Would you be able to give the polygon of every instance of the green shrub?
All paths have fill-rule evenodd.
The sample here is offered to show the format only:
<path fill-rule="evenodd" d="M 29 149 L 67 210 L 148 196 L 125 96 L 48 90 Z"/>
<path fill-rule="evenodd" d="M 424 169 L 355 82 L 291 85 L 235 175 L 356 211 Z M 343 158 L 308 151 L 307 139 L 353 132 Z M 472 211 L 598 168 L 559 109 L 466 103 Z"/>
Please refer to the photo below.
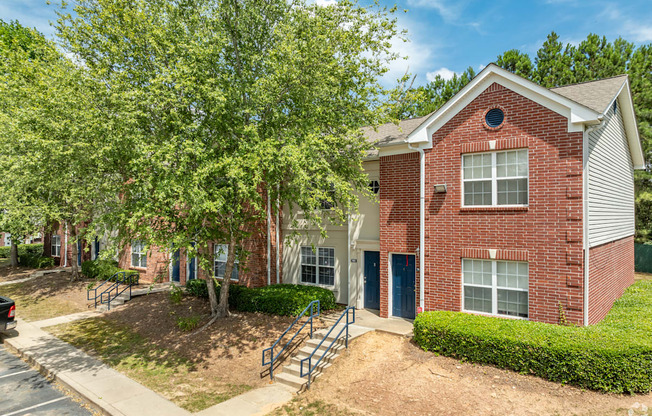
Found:
<path fill-rule="evenodd" d="M 188 317 L 181 317 L 177 318 L 177 325 L 181 331 L 191 331 L 198 327 L 199 323 L 201 320 L 201 316 L 197 315 L 195 315 Z"/>
<path fill-rule="evenodd" d="M 1 247 L 0 248 L 0 258 L 9 258 L 10 256 L 10 254 L 11 246 L 3 246 Z"/>
<path fill-rule="evenodd" d="M 630 287 L 615 304 L 605 319 L 598 324 L 587 327 L 572 327 L 518 320 L 473 315 L 457 312 L 426 312 L 418 315 L 414 322 L 414 340 L 423 349 L 444 355 L 536 375 L 557 382 L 574 384 L 585 388 L 607 392 L 622 393 L 646 393 L 652 390 L 652 305 L 652 281 L 640 281 Z"/>
<path fill-rule="evenodd" d="M 18 244 L 18 257 L 25 256 L 34 257 L 38 257 L 42 256 L 43 252 L 43 244 Z M 4 246 L 0 248 L 0 258 L 9 258 L 10 254 L 11 246 Z"/>
<path fill-rule="evenodd" d="M 323 288 L 312 286 L 285 284 L 272 285 L 259 288 L 250 288 L 232 283 L 229 287 L 229 304 L 231 308 L 241 311 L 250 312 L 260 312 L 277 315 L 295 316 L 302 312 L 311 301 L 320 299 L 320 307 L 322 311 L 336 309 L 334 294 L 329 290 Z M 207 298 L 208 294 L 205 279 L 195 279 L 186 283 L 186 292 L 194 296 Z M 219 297 L 219 285 L 217 285 L 217 292 Z"/>
<path fill-rule="evenodd" d="M 108 280 L 118 272 L 123 270 L 118 268 L 118 262 L 113 260 L 103 260 L 97 259 L 83 262 L 81 266 L 81 270 L 82 274 L 88 278 L 93 279 L 104 280 Z"/>
<path fill-rule="evenodd" d="M 170 290 L 169 294 L 170 300 L 173 304 L 177 304 L 181 303 L 183 294 L 183 290 L 179 287 L 174 284 L 170 284 Z"/>
<path fill-rule="evenodd" d="M 185 288 L 187 294 L 198 297 L 203 298 L 208 298 L 208 292 L 206 282 L 204 279 L 193 279 L 186 282 Z M 219 298 L 219 291 L 220 285 L 214 281 L 216 292 Z"/>

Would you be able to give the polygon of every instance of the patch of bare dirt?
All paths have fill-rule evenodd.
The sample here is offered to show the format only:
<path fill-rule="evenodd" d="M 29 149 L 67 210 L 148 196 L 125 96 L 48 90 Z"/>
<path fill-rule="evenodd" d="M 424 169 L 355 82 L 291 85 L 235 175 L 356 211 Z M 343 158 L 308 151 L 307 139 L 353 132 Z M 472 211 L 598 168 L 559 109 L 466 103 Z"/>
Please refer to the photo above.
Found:
<path fill-rule="evenodd" d="M 298 400 L 276 414 L 304 414 L 310 404 L 327 403 L 326 408 L 336 408 L 327 414 L 426 415 L 627 415 L 629 410 L 637 403 L 652 407 L 652 394 L 638 396 L 603 394 L 550 382 L 537 377 L 523 375 L 489 366 L 469 364 L 423 351 L 406 338 L 380 333 L 369 333 L 353 341 L 349 351 L 344 353 Z M 640 405 L 632 414 L 639 414 Z"/>
<path fill-rule="evenodd" d="M 35 270 L 35 269 L 24 267 L 17 267 L 5 266 L 0 268 L 0 282 L 5 282 L 17 280 L 26 278 L 30 276 Z"/>
<path fill-rule="evenodd" d="M 209 320 L 210 310 L 206 300 L 184 295 L 181 304 L 174 304 L 170 301 L 168 293 L 164 292 L 137 297 L 128 302 L 125 307 L 106 313 L 105 317 L 128 326 L 137 333 L 158 346 L 176 352 L 193 363 L 204 378 L 215 377 L 233 384 L 245 384 L 255 388 L 269 384 L 269 374 L 261 365 L 262 350 L 272 345 L 294 319 L 290 317 L 273 316 L 259 313 L 251 313 L 232 311 L 231 317 L 219 319 L 205 330 L 198 333 L 183 331 L 177 326 L 180 319 L 200 316 L 199 328 Z M 307 338 L 307 330 L 305 329 L 287 351 L 292 351 L 299 347 Z M 315 323 L 315 330 L 325 324 Z"/>

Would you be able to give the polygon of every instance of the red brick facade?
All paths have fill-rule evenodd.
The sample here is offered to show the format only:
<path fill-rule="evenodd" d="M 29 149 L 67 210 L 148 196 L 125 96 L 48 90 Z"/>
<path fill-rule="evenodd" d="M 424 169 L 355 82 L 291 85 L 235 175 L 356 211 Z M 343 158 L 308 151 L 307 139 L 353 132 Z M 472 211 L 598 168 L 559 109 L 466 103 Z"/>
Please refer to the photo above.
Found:
<path fill-rule="evenodd" d="M 65 230 L 64 225 L 55 224 L 43 233 L 43 256 L 51 256 L 52 235 L 56 234 L 61 236 L 61 240 L 60 256 L 53 256 L 56 266 L 62 266 L 66 264 L 71 267 L 73 260 L 73 248 L 70 242 L 70 238 L 66 239 Z M 90 248 L 87 243 L 83 241 L 81 247 L 81 262 L 91 260 L 91 253 Z M 67 262 L 64 261 L 63 256 L 67 257 Z M 66 242 L 68 243 L 66 247 Z"/>
<path fill-rule="evenodd" d="M 493 84 L 456 115 L 433 135 L 433 149 L 425 151 L 425 310 L 462 310 L 462 258 L 489 258 L 489 249 L 495 249 L 497 259 L 529 261 L 529 320 L 559 323 L 559 307 L 561 303 L 568 321 L 582 324 L 582 132 L 569 133 L 566 118 L 498 84 Z M 387 317 L 388 256 L 390 252 L 417 252 L 419 226 L 419 161 L 417 153 L 381 158 L 380 226 L 381 268 L 381 315 Z M 494 150 L 528 148 L 529 168 L 529 207 L 462 208 L 461 154 Z M 489 129 L 484 123 L 484 113 L 498 104 L 505 112 L 505 121 L 500 129 Z M 434 193 L 434 184 L 447 184 L 447 193 Z M 419 275 L 417 271 L 417 305 Z"/>
<path fill-rule="evenodd" d="M 610 310 L 615 300 L 619 298 L 627 287 L 634 283 L 634 240 L 632 236 L 591 248 L 589 252 L 589 268 L 590 272 L 589 281 L 589 323 L 593 324 L 602 320 Z"/>

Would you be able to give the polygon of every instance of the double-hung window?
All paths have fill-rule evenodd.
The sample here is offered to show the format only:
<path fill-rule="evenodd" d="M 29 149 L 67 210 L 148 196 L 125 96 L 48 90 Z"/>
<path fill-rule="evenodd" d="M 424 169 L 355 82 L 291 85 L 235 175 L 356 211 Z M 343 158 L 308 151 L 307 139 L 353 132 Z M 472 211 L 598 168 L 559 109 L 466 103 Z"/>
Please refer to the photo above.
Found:
<path fill-rule="evenodd" d="M 144 242 L 140 240 L 133 240 L 131 246 L 131 267 L 138 267 L 147 268 L 147 257 L 146 248 Z"/>
<path fill-rule="evenodd" d="M 223 279 L 225 274 L 227 258 L 228 254 L 228 245 L 224 244 L 214 244 L 214 273 L 215 277 Z M 231 280 L 238 280 L 238 260 L 236 257 L 231 276 Z"/>
<path fill-rule="evenodd" d="M 527 206 L 529 189 L 528 178 L 528 153 L 527 149 L 469 154 L 462 155 L 463 179 L 464 187 L 463 206 Z"/>
<path fill-rule="evenodd" d="M 60 257 L 61 255 L 61 236 L 54 234 L 51 238 L 51 255 L 55 257 Z"/>
<path fill-rule="evenodd" d="M 301 283 L 316 284 L 330 286 L 334 286 L 335 268 L 335 261 L 334 248 L 318 247 L 316 253 L 310 246 L 301 247 Z"/>
<path fill-rule="evenodd" d="M 527 262 L 499 261 L 494 260 L 462 259 L 463 287 L 463 307 L 465 311 L 485 313 L 489 314 L 527 318 L 528 314 L 529 267 Z"/>

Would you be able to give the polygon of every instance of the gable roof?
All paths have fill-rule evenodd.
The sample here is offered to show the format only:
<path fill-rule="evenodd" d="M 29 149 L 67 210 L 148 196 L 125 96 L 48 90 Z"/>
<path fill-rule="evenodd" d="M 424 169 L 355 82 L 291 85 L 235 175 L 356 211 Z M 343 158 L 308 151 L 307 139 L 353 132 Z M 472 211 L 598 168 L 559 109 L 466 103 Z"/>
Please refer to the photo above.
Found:
<path fill-rule="evenodd" d="M 367 127 L 363 130 L 368 140 L 377 146 L 368 156 L 377 156 L 380 148 L 393 145 L 407 144 L 411 146 L 418 146 L 424 149 L 432 148 L 432 134 L 444 125 L 461 110 L 491 85 L 497 83 L 565 117 L 568 121 L 568 132 L 584 132 L 588 126 L 600 125 L 610 104 L 617 99 L 623 112 L 623 119 L 633 164 L 636 169 L 644 169 L 645 159 L 639 137 L 628 78 L 624 76 L 555 88 L 549 90 L 531 81 L 514 74 L 492 63 L 485 68 L 454 96 L 440 108 L 427 116 L 403 121 L 398 126 L 392 123 L 385 124 L 375 129 Z"/>
<path fill-rule="evenodd" d="M 550 90 L 565 97 L 583 105 L 601 114 L 604 113 L 619 93 L 628 79 L 628 75 L 622 75 L 614 77 L 595 81 L 587 82 L 552 88 Z"/>
<path fill-rule="evenodd" d="M 374 129 L 373 127 L 364 127 L 362 130 L 367 141 L 373 144 L 377 147 L 381 147 L 390 146 L 396 144 L 404 143 L 408 136 L 413 131 L 427 119 L 431 115 L 429 114 L 425 116 L 402 120 L 397 124 L 392 122 L 383 124 L 378 126 Z"/>

